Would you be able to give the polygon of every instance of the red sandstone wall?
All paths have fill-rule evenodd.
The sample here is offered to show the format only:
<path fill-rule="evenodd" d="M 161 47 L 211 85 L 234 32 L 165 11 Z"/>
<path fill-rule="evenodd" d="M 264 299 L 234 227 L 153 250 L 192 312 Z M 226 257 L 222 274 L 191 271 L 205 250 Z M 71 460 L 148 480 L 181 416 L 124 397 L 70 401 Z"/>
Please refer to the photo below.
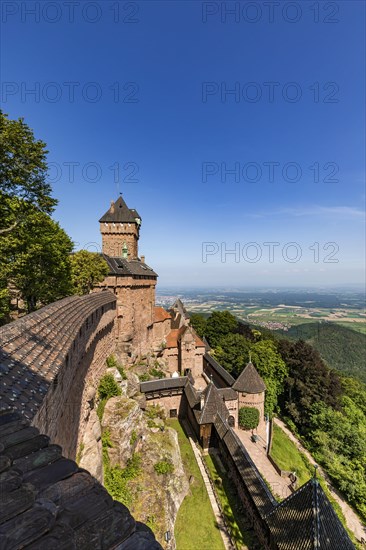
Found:
<path fill-rule="evenodd" d="M 41 431 L 51 437 L 52 441 L 62 446 L 65 456 L 75 459 L 79 442 L 83 435 L 87 420 L 87 394 L 90 387 L 96 388 L 105 368 L 106 357 L 115 351 L 115 311 L 114 302 L 100 308 L 94 313 L 95 321 L 93 325 L 86 319 L 76 336 L 70 348 L 63 350 L 64 359 L 57 376 L 50 387 L 39 410 L 31 423 Z"/>

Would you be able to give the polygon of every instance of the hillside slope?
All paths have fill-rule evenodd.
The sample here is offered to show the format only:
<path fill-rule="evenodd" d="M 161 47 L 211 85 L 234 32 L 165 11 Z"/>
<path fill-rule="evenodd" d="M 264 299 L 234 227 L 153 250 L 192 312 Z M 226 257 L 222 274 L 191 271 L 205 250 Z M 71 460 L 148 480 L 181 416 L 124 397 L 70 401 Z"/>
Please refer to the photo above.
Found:
<path fill-rule="evenodd" d="M 321 322 L 319 323 L 307 323 L 292 327 L 286 332 L 281 331 L 283 336 L 292 339 L 303 339 L 317 349 L 323 359 L 330 367 L 358 378 L 366 383 L 366 335 L 343 326 L 328 322 Z"/>

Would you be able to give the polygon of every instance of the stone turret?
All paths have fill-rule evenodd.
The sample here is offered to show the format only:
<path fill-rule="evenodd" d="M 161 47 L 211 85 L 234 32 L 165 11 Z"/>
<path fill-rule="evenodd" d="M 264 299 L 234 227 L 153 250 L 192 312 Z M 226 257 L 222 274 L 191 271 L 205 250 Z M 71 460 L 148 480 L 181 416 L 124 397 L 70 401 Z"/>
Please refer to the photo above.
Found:
<path fill-rule="evenodd" d="M 238 405 L 239 409 L 242 407 L 253 407 L 258 409 L 260 414 L 260 418 L 258 427 L 258 431 L 262 431 L 265 425 L 264 414 L 264 405 L 266 385 L 258 373 L 252 362 L 249 362 L 234 383 L 232 387 L 238 394 Z"/>
<path fill-rule="evenodd" d="M 157 280 L 157 275 L 149 265 L 145 264 L 144 257 L 138 258 L 138 244 L 141 222 L 141 218 L 135 209 L 130 209 L 120 196 L 117 201 L 111 203 L 109 210 L 99 219 L 102 238 L 102 244 L 103 256 L 109 266 L 109 274 L 97 288 L 108 288 L 117 296 L 117 313 L 116 326 L 117 350 L 125 363 L 133 362 L 138 356 L 145 355 L 149 352 L 153 344 L 153 329 L 155 298 L 155 288 Z"/>
<path fill-rule="evenodd" d="M 116 203 L 112 201 L 109 210 L 104 214 L 100 220 L 100 229 L 102 236 L 102 249 L 103 253 L 111 257 L 127 257 L 129 260 L 138 259 L 138 248 L 139 232 L 141 224 L 141 218 L 135 209 L 129 209 L 122 197 L 119 197 Z"/>

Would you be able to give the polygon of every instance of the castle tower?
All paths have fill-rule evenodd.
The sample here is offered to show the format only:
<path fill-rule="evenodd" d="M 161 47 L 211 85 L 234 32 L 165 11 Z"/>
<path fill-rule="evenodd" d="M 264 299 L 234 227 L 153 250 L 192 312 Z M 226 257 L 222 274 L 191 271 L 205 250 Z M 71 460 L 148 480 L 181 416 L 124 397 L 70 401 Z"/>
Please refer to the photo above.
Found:
<path fill-rule="evenodd" d="M 152 349 L 153 341 L 153 330 L 155 299 L 155 289 L 157 281 L 157 275 L 150 266 L 146 264 L 144 256 L 138 257 L 138 244 L 141 218 L 135 209 L 129 209 L 123 198 L 119 197 L 116 202 L 112 202 L 110 208 L 99 221 L 102 238 L 102 246 L 103 256 L 109 266 L 109 273 L 105 280 L 97 288 L 107 288 L 113 291 L 117 298 L 117 349 L 125 363 L 131 363 L 138 357 L 147 353 Z"/>
<path fill-rule="evenodd" d="M 128 208 L 122 197 L 119 197 L 116 203 L 112 201 L 109 210 L 104 214 L 100 220 L 100 229 L 102 236 L 102 246 L 103 254 L 113 257 L 125 257 L 130 260 L 138 258 L 138 245 L 139 233 L 141 222 L 141 218 L 136 210 Z"/>
<path fill-rule="evenodd" d="M 266 387 L 264 382 L 258 373 L 252 362 L 249 362 L 234 383 L 232 387 L 238 394 L 238 405 L 239 409 L 242 407 L 251 407 L 259 409 L 260 418 L 257 430 L 260 433 L 265 432 L 264 404 Z"/>

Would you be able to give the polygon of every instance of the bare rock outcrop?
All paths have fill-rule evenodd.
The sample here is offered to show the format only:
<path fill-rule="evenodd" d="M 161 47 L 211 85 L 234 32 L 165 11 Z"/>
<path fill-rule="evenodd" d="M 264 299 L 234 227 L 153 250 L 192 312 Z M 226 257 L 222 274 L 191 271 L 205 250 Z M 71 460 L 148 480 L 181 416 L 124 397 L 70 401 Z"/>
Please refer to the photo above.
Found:
<path fill-rule="evenodd" d="M 99 481 L 103 484 L 103 470 L 102 451 L 101 432 L 101 428 L 99 420 L 95 410 L 93 408 L 90 412 L 86 427 L 79 451 L 78 463 L 80 467 L 85 469 Z"/>
<path fill-rule="evenodd" d="M 142 436 L 144 429 L 143 414 L 137 402 L 124 396 L 117 396 L 108 400 L 105 407 L 102 422 L 103 431 L 108 430 L 109 434 L 109 438 L 112 445 L 108 450 L 111 466 L 120 465 L 123 469 L 126 465 L 128 460 L 132 455 L 134 444 Z"/>

